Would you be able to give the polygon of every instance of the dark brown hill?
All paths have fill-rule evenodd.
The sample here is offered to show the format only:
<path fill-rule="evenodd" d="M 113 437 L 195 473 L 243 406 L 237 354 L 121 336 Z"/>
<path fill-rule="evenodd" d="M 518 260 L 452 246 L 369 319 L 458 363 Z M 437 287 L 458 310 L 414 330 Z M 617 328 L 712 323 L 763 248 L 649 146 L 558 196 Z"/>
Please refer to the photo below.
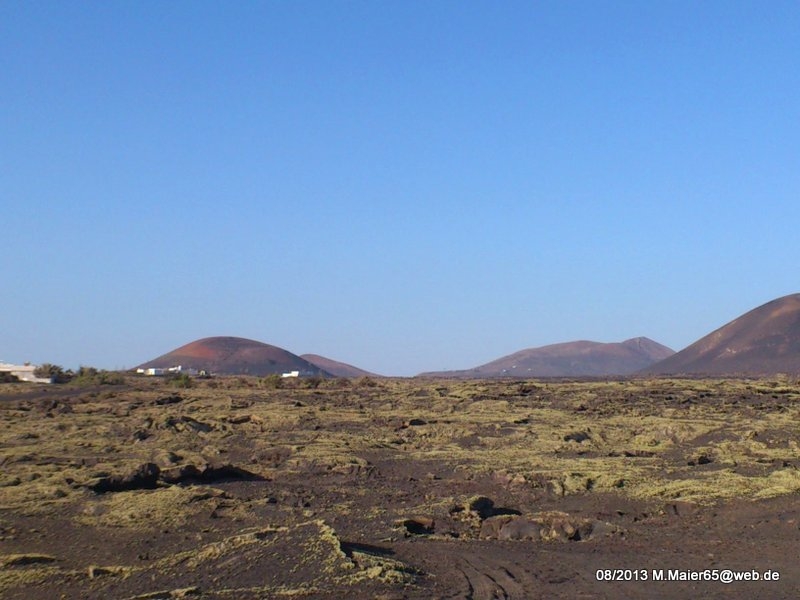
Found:
<path fill-rule="evenodd" d="M 329 358 L 314 354 L 304 354 L 300 356 L 305 360 L 332 375 L 336 377 L 355 378 L 367 376 L 374 377 L 380 376 L 349 364 L 333 360 Z"/>
<path fill-rule="evenodd" d="M 588 341 L 569 342 L 522 350 L 469 370 L 424 373 L 420 376 L 479 378 L 484 377 L 560 377 L 585 376 L 628 375 L 672 355 L 674 351 L 645 337 L 638 337 L 618 343 L 603 343 Z"/>
<path fill-rule="evenodd" d="M 643 373 L 652 374 L 735 375 L 763 375 L 800 372 L 800 294 L 793 294 L 769 302 L 742 315 L 665 360 L 644 369 Z"/>
<path fill-rule="evenodd" d="M 171 367 L 180 365 L 184 368 L 201 369 L 220 375 L 248 375 L 261 376 L 284 373 L 297 370 L 302 375 L 313 375 L 330 376 L 326 371 L 296 355 L 281 348 L 256 341 L 237 337 L 210 337 L 191 342 L 143 364 L 138 368 Z"/>

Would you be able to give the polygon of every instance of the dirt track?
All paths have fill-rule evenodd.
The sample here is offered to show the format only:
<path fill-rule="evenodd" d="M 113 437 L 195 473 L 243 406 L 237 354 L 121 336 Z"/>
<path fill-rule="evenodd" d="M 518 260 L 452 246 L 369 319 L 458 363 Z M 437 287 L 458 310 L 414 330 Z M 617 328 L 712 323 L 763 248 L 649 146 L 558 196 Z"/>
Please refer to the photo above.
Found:
<path fill-rule="evenodd" d="M 795 565 L 800 532 L 800 452 L 796 441 L 800 388 L 790 381 L 448 382 L 409 380 L 329 381 L 316 388 L 267 389 L 256 379 L 199 381 L 193 389 L 177 390 L 152 380 L 132 380 L 128 386 L 33 388 L 5 384 L 0 391 L 0 594 L 4 598 L 412 598 L 795 598 L 800 588 L 800 573 Z M 669 581 L 670 571 L 717 577 L 723 571 L 778 571 L 779 581 Z M 632 581 L 598 581 L 596 572 L 617 569 Z"/>

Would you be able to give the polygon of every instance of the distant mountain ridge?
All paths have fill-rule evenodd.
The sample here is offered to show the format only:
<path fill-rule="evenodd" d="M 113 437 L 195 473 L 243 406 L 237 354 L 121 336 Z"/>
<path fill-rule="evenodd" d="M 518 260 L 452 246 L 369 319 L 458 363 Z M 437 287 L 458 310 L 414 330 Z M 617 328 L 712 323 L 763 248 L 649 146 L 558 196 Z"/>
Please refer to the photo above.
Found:
<path fill-rule="evenodd" d="M 681 351 L 653 365 L 644 368 L 642 374 L 685 375 L 765 375 L 800 372 L 800 294 L 792 294 L 768 302 L 744 314 L 700 339 Z"/>
<path fill-rule="evenodd" d="M 462 378 L 503 377 L 557 377 L 651 375 L 741 375 L 800 374 L 800 294 L 792 294 L 768 302 L 740 316 L 677 353 L 665 346 L 645 337 L 638 337 L 616 343 L 605 343 L 581 340 L 525 349 L 470 369 L 426 372 L 417 376 Z M 315 354 L 296 355 L 281 348 L 250 339 L 222 336 L 197 340 L 144 363 L 139 368 L 182 366 L 189 369 L 205 370 L 224 375 L 264 375 L 297 371 L 302 375 L 348 377 L 377 376 L 360 368 Z"/>
<path fill-rule="evenodd" d="M 143 364 L 138 367 L 144 369 L 158 367 L 166 368 L 179 365 L 185 368 L 203 370 L 222 375 L 247 375 L 262 376 L 297 371 L 302 375 L 331 376 L 327 371 L 296 355 L 281 348 L 253 340 L 236 337 L 221 336 L 199 339 L 169 352 Z"/>
<path fill-rule="evenodd" d="M 583 376 L 629 375 L 636 372 L 674 354 L 673 350 L 646 337 L 638 337 L 616 343 L 605 343 L 589 341 L 577 341 L 554 344 L 541 347 L 525 349 L 471 369 L 464 370 L 429 372 L 420 374 L 420 376 L 473 378 L 490 377 L 550 377 Z"/>

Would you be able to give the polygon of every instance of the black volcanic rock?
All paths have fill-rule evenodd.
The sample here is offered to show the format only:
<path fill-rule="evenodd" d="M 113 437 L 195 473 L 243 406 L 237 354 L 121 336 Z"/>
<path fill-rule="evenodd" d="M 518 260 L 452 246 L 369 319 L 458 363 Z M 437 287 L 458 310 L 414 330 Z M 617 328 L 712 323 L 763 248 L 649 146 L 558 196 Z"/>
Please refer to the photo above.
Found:
<path fill-rule="evenodd" d="M 643 370 L 642 374 L 739 375 L 767 375 L 780 373 L 793 374 L 800 372 L 800 294 L 794 294 L 771 301 L 748 312 L 702 338 L 674 355 Z"/>

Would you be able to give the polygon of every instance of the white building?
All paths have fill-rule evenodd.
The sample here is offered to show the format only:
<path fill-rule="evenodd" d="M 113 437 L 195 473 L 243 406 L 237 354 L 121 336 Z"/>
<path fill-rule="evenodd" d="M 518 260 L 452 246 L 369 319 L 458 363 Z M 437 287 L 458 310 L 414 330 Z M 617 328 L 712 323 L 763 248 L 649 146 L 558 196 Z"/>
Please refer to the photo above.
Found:
<path fill-rule="evenodd" d="M 186 374 L 192 376 L 196 376 L 199 372 L 197 369 L 189 367 L 184 367 L 181 365 L 170 367 L 165 370 L 169 373 L 180 374 Z"/>
<path fill-rule="evenodd" d="M 186 374 L 192 376 L 198 375 L 198 370 L 193 368 L 185 368 L 180 365 L 171 367 L 163 368 L 156 367 L 154 368 L 138 368 L 136 373 L 149 376 L 163 376 L 169 374 Z"/>
<path fill-rule="evenodd" d="M 34 365 L 27 364 L 23 365 L 15 365 L 10 363 L 0 362 L 0 372 L 5 372 L 15 376 L 21 381 L 40 383 L 52 383 L 51 378 L 40 378 L 35 376 L 34 372 L 37 367 Z"/>
<path fill-rule="evenodd" d="M 164 368 L 138 368 L 136 373 L 151 376 L 162 376 L 166 373 Z"/>

